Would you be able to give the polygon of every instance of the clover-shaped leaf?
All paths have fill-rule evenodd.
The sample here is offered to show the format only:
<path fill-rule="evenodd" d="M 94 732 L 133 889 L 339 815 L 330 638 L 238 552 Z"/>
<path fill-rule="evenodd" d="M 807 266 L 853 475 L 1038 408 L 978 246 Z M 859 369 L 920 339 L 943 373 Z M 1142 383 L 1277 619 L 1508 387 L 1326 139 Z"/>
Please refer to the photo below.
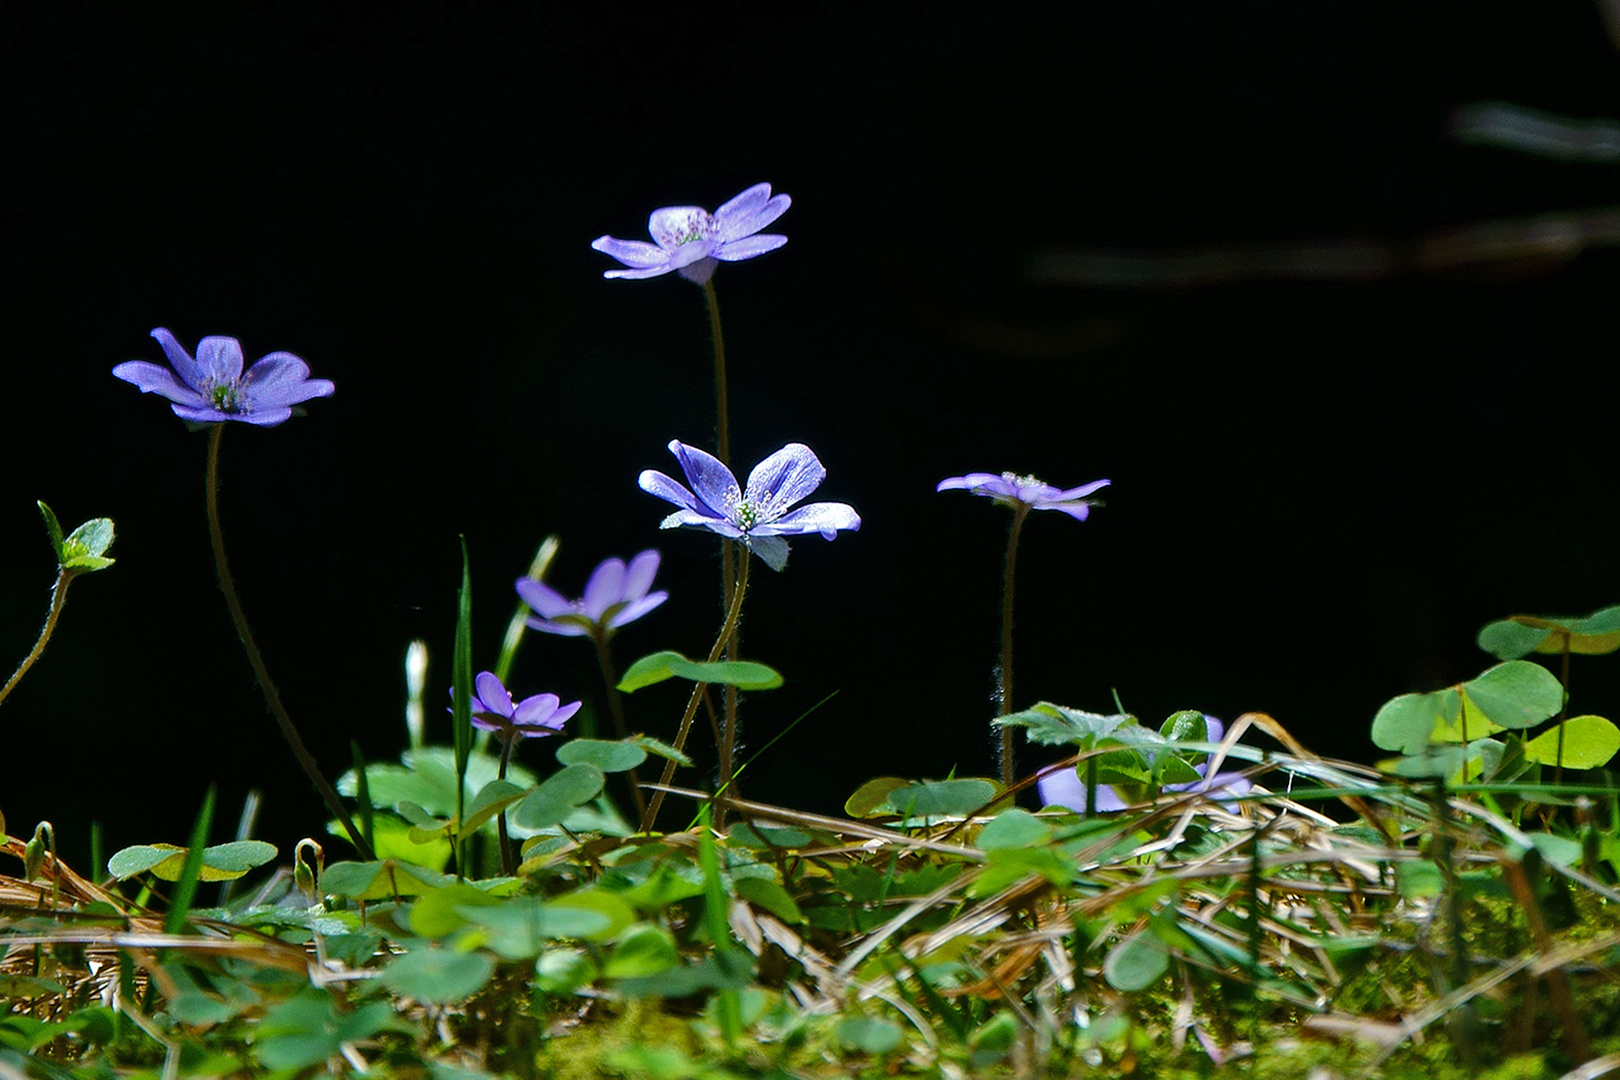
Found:
<path fill-rule="evenodd" d="M 1584 617 L 1516 615 L 1489 624 L 1480 631 L 1477 641 L 1481 648 L 1504 660 L 1518 659 L 1532 652 L 1548 654 L 1572 653 L 1588 655 L 1606 654 L 1620 649 L 1620 605 L 1614 605 Z"/>

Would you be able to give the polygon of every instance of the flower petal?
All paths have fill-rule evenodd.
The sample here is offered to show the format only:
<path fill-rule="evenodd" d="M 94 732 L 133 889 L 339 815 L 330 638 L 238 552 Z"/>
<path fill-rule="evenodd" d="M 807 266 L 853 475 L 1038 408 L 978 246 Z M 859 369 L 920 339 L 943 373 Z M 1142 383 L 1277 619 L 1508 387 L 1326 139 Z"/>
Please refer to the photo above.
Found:
<path fill-rule="evenodd" d="M 220 423 L 233 420 L 242 420 L 247 418 L 236 414 L 228 414 L 206 405 L 199 407 L 176 403 L 170 406 L 174 414 L 187 421 L 200 424 L 211 423 Z"/>
<path fill-rule="evenodd" d="M 673 266 L 665 262 L 664 264 L 644 269 L 610 270 L 603 273 L 604 278 L 638 280 L 651 278 L 664 275 L 674 270 Z"/>
<path fill-rule="evenodd" d="M 689 489 L 662 472 L 648 469 L 642 472 L 638 478 L 638 486 L 645 492 L 685 508 L 689 512 L 703 516 L 710 516 L 716 513 L 700 503 Z"/>
<path fill-rule="evenodd" d="M 763 234 L 720 245 L 712 251 L 712 257 L 722 261 L 740 261 L 756 257 L 785 245 L 788 237 L 778 234 Z"/>
<path fill-rule="evenodd" d="M 750 535 L 745 538 L 745 542 L 751 551 L 769 566 L 774 571 L 780 572 L 785 569 L 789 553 L 789 544 L 779 536 Z"/>
<path fill-rule="evenodd" d="M 522 601 L 544 619 L 554 619 L 562 615 L 572 613 L 574 609 L 573 604 L 565 597 L 551 586 L 526 576 L 515 581 L 515 588 Z"/>
<path fill-rule="evenodd" d="M 243 353 L 239 342 L 235 337 L 211 336 L 201 339 L 197 351 L 197 367 L 201 379 L 216 384 L 233 384 L 241 377 L 243 365 Z"/>
<path fill-rule="evenodd" d="M 649 217 L 648 230 L 654 242 L 667 253 L 673 253 L 692 242 L 712 240 L 712 219 L 704 208 L 693 206 L 672 206 L 657 209 Z"/>
<path fill-rule="evenodd" d="M 539 631 L 560 636 L 587 636 L 590 632 L 586 626 L 580 624 L 589 621 L 582 615 L 570 614 L 554 620 L 538 618 L 531 616 L 526 619 L 526 625 Z"/>
<path fill-rule="evenodd" d="M 667 269 L 668 253 L 657 245 L 643 241 L 627 241 L 604 235 L 593 241 L 590 245 L 593 249 L 609 255 L 627 266 L 638 269 L 644 269 L 663 266 Z"/>
<path fill-rule="evenodd" d="M 294 405 L 317 397 L 331 396 L 334 392 L 334 384 L 328 379 L 309 379 L 309 368 L 303 360 L 291 353 L 277 352 L 267 355 L 256 362 L 241 379 L 240 387 L 251 408 Z"/>
<path fill-rule="evenodd" d="M 199 386 L 202 377 L 196 362 L 169 330 L 160 327 L 152 330 L 150 335 L 159 342 L 172 366 L 182 382 L 194 389 Z"/>
<path fill-rule="evenodd" d="M 258 408 L 246 413 L 222 414 L 226 419 L 240 421 L 263 427 L 269 427 L 279 425 L 292 417 L 292 409 L 288 406 Z"/>
<path fill-rule="evenodd" d="M 626 568 L 624 562 L 617 558 L 609 558 L 599 564 L 589 578 L 582 599 L 584 613 L 594 622 L 600 623 L 610 606 L 623 601 Z"/>
<path fill-rule="evenodd" d="M 731 512 L 742 496 L 734 474 L 718 458 L 698 448 L 685 445 L 673 439 L 667 447 L 676 457 L 698 501 L 719 516 L 731 521 Z"/>
<path fill-rule="evenodd" d="M 513 714 L 513 705 L 511 696 L 500 680 L 494 673 L 486 671 L 475 676 L 474 687 L 477 700 L 474 705 L 475 710 L 482 704 L 482 711 L 494 713 L 510 719 Z"/>
<path fill-rule="evenodd" d="M 1017 489 L 998 474 L 978 472 L 942 480 L 936 487 L 936 492 L 948 490 L 968 490 L 976 494 L 986 493 L 982 489 L 994 485 L 997 489 L 994 493 L 1010 498 Z"/>
<path fill-rule="evenodd" d="M 743 531 L 725 519 L 693 511 L 681 510 L 669 515 L 660 522 L 660 530 L 679 527 L 695 527 L 704 528 L 735 540 L 744 536 Z"/>
<path fill-rule="evenodd" d="M 1086 788 L 1076 769 L 1071 766 L 1055 770 L 1040 777 L 1037 781 L 1037 790 L 1043 805 L 1060 805 L 1080 813 L 1086 813 Z M 1096 789 L 1095 809 L 1102 812 L 1111 812 L 1124 809 L 1127 804 L 1111 786 L 1099 784 Z"/>
<path fill-rule="evenodd" d="M 1058 492 L 1053 499 L 1065 501 L 1082 498 L 1102 488 L 1110 485 L 1111 480 L 1103 479 L 1074 488 Z"/>
<path fill-rule="evenodd" d="M 648 549 L 639 553 L 630 560 L 627 566 L 624 595 L 628 599 L 633 601 L 645 596 L 653 581 L 661 561 L 660 553 L 654 549 Z"/>
<path fill-rule="evenodd" d="M 745 498 L 759 510 L 763 520 L 768 522 L 780 517 L 786 510 L 813 492 L 826 477 L 826 470 L 808 447 L 799 443 L 790 443 L 761 462 L 750 473 Z"/>
<path fill-rule="evenodd" d="M 171 369 L 144 361 L 127 361 L 114 367 L 112 373 L 118 378 L 134 385 L 144 392 L 156 393 L 172 401 L 197 407 L 204 407 L 208 401 L 205 397 L 190 386 L 183 383 Z"/>
<path fill-rule="evenodd" d="M 717 238 L 725 244 L 756 233 L 778 219 L 791 205 L 791 198 L 784 193 L 770 198 L 770 185 L 761 183 L 747 190 L 720 207 L 714 215 L 717 228 Z"/>
<path fill-rule="evenodd" d="M 756 526 L 750 533 L 754 535 L 796 535 L 817 532 L 827 539 L 832 540 L 839 530 L 859 530 L 862 520 L 852 507 L 845 503 L 822 502 L 807 505 L 794 510 L 775 521 Z"/>
<path fill-rule="evenodd" d="M 514 723 L 519 725 L 528 726 L 543 724 L 557 709 L 561 699 L 555 693 L 543 693 L 525 698 L 514 707 L 511 716 Z"/>
<path fill-rule="evenodd" d="M 665 602 L 669 595 L 667 591 L 659 590 L 628 603 L 612 616 L 608 624 L 609 628 L 616 629 L 640 618 Z"/>

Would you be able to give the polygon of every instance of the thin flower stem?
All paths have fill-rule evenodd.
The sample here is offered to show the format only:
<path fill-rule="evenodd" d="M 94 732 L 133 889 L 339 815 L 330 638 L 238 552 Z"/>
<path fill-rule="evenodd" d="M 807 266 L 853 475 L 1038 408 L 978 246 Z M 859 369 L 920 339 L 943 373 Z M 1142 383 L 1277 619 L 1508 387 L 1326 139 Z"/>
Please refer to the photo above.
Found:
<path fill-rule="evenodd" d="M 715 287 L 712 278 L 703 285 L 715 362 L 717 458 L 729 468 L 730 460 L 728 382 L 722 326 Z M 731 764 L 738 727 L 738 689 L 728 685 L 724 691 L 725 713 L 724 735 L 718 742 L 723 777 L 731 777 Z M 722 574 L 722 610 L 729 611 L 734 599 L 737 577 L 736 566 L 740 545 L 725 539 L 721 544 Z M 727 660 L 737 660 L 740 648 L 740 630 L 734 625 L 731 634 L 725 643 L 724 654 Z"/>
<path fill-rule="evenodd" d="M 1013 628 L 1016 555 L 1023 524 L 1029 510 L 1028 506 L 1021 504 L 1015 508 L 1009 536 L 1004 572 L 1000 668 L 997 690 L 1000 716 L 1009 715 L 1013 710 Z M 1014 782 L 1015 772 L 1013 728 L 1005 725 L 1001 731 L 999 751 L 1001 781 L 1009 786 Z"/>
<path fill-rule="evenodd" d="M 506 812 L 504 808 L 497 814 L 498 842 L 502 876 L 512 876 L 515 870 L 507 824 Z M 501 740 L 501 751 L 498 767 L 498 779 L 505 780 L 512 751 L 516 738 L 516 732 L 509 729 Z"/>
<path fill-rule="evenodd" d="M 591 635 L 595 644 L 598 662 L 605 684 L 610 713 L 617 737 L 622 740 L 629 739 L 629 731 L 624 712 L 622 697 L 617 689 L 618 677 L 609 652 L 607 634 L 599 624 L 595 624 Z M 638 819 L 645 815 L 646 805 L 637 769 L 631 768 L 627 774 Z"/>
<path fill-rule="evenodd" d="M 724 344 L 716 292 L 711 278 L 704 285 L 705 299 L 714 350 L 715 376 L 717 411 L 717 434 L 718 458 L 729 467 L 729 412 L 727 379 Z"/>
<path fill-rule="evenodd" d="M 51 603 L 46 621 L 33 648 L 0 691 L 0 703 L 5 699 L 42 654 L 48 641 L 52 635 L 64 606 L 68 586 L 76 575 L 76 570 L 60 568 L 56 581 L 53 586 Z"/>
<path fill-rule="evenodd" d="M 221 588 L 236 629 L 271 712 L 296 758 L 328 808 L 344 826 L 351 841 L 364 860 L 372 861 L 374 853 L 307 749 L 282 703 L 278 691 L 270 677 L 243 611 L 226 558 L 218 509 L 218 468 L 220 443 L 225 424 L 213 425 L 210 433 L 206 475 L 206 507 L 213 553 Z"/>
<path fill-rule="evenodd" d="M 737 585 L 726 621 L 707 657 L 707 662 L 715 663 L 738 621 L 749 578 L 750 558 L 745 549 L 740 563 Z M 652 802 L 641 822 L 639 832 L 650 832 L 663 803 L 667 788 L 672 780 L 677 763 L 672 759 L 667 761 L 660 779 L 660 789 L 655 791 Z M 699 705 L 705 690 L 705 683 L 695 683 L 673 745 L 678 752 L 683 750 Z"/>

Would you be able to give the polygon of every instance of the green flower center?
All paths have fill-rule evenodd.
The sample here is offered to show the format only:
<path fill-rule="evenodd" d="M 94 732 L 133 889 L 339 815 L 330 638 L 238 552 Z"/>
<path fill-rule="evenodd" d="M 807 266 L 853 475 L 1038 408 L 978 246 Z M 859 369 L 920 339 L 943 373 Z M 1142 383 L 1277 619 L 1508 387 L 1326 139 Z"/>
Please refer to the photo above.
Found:
<path fill-rule="evenodd" d="M 223 383 L 213 386 L 208 392 L 208 397 L 214 408 L 222 412 L 231 413 L 242 411 L 242 397 L 235 383 Z"/>

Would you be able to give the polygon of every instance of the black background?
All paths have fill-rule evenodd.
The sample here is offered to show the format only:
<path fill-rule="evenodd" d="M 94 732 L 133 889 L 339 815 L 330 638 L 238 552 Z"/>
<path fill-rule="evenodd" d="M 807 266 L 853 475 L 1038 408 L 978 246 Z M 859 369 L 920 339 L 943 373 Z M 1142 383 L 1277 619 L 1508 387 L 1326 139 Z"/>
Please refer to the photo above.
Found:
<path fill-rule="evenodd" d="M 1192 706 L 1226 717 L 1264 709 L 1319 751 L 1371 761 L 1368 722 L 1387 697 L 1475 675 L 1491 661 L 1472 644 L 1480 624 L 1515 611 L 1586 612 L 1620 599 L 1611 414 L 1616 255 L 1344 282 L 1262 282 L 1179 289 L 1083 288 L 1036 281 L 1033 262 L 1049 250 L 1366 240 L 1398 247 L 1437 227 L 1608 204 L 1616 169 L 1457 144 L 1447 125 L 1458 104 L 1497 99 L 1577 117 L 1620 115 L 1620 60 L 1595 7 L 1545 4 L 1509 15 L 1470 4 L 1173 4 L 1104 0 L 1085 4 L 630 7 L 398 4 L 389 17 L 269 6 L 192 18 L 72 4 L 8 21 L 0 296 L 10 318 L 0 401 L 0 657 L 23 657 L 45 612 L 52 567 L 33 501 L 43 497 L 69 525 L 95 515 L 117 519 L 116 567 L 75 583 L 57 639 L 0 712 L 0 802 L 13 834 L 51 818 L 70 857 L 99 818 L 109 845 L 180 840 L 208 781 L 220 783 L 224 820 L 250 785 L 270 793 L 261 834 L 286 848 L 324 819 L 265 711 L 215 585 L 201 500 L 205 438 L 109 373 L 122 359 L 162 360 L 149 329 L 240 337 L 248 357 L 292 350 L 338 390 L 281 428 L 226 431 L 221 510 L 243 600 L 290 709 L 330 775 L 345 768 L 351 736 L 376 760 L 403 748 L 401 653 L 413 636 L 431 643 L 430 724 L 447 679 L 461 533 L 472 549 L 477 667 L 491 667 L 519 574 L 546 532 L 563 536 L 553 582 L 575 594 L 599 558 L 659 546 L 671 602 L 618 637 L 620 663 L 662 647 L 705 653 L 719 618 L 712 538 L 655 529 L 666 507 L 635 488 L 641 468 L 674 469 L 669 439 L 710 445 L 715 420 L 701 291 L 677 278 L 605 282 L 595 235 L 640 238 L 655 206 L 719 203 L 761 179 L 793 197 L 785 249 L 717 273 L 732 370 L 734 459 L 740 471 L 790 440 L 811 444 L 830 472 L 818 496 L 855 505 L 861 532 L 797 541 L 787 573 L 760 571 L 747 613 L 746 652 L 783 670 L 788 685 L 745 703 L 753 749 L 832 690 L 839 694 L 763 756 L 744 779 L 749 796 L 827 812 L 872 775 L 985 774 L 1006 511 L 934 484 L 970 470 L 1032 472 L 1063 487 L 1109 476 L 1108 504 L 1085 523 L 1036 514 L 1020 549 L 1017 697 L 1108 711 L 1113 688 L 1144 719 Z M 598 699 L 587 647 L 532 635 L 512 687 Z M 1614 714 L 1620 662 L 1577 660 L 1576 708 Z M 672 684 L 631 697 L 632 724 L 668 738 L 685 695 Z"/>

